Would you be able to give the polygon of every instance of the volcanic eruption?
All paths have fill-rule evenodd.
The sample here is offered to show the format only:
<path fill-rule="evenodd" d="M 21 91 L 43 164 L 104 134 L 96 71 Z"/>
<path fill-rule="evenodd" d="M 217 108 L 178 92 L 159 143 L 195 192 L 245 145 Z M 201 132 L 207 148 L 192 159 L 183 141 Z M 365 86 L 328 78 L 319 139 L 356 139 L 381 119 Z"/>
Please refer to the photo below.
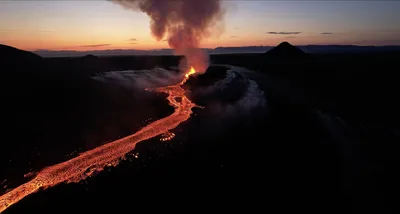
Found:
<path fill-rule="evenodd" d="M 173 138 L 174 134 L 169 131 L 175 128 L 181 123 L 189 119 L 192 113 L 191 109 L 198 106 L 190 101 L 185 95 L 185 90 L 181 87 L 188 79 L 192 74 L 205 72 L 208 66 L 208 55 L 199 48 L 200 43 L 202 39 L 210 35 L 209 29 L 222 17 L 222 12 L 219 0 L 204 0 L 200 1 L 190 0 L 178 0 L 174 1 L 160 0 L 113 0 L 111 1 L 128 9 L 139 9 L 147 14 L 151 19 L 151 28 L 153 36 L 158 40 L 162 40 L 167 33 L 169 46 L 174 49 L 176 54 L 185 56 L 184 60 L 181 64 L 181 68 L 185 73 L 184 78 L 179 84 L 147 90 L 164 93 L 168 94 L 167 100 L 175 109 L 174 113 L 166 117 L 149 124 L 134 134 L 85 152 L 76 157 L 64 162 L 43 169 L 31 180 L 0 196 L 0 213 L 30 194 L 35 192 L 42 188 L 48 188 L 64 182 L 78 182 L 90 176 L 94 173 L 102 170 L 107 166 L 114 166 L 118 164 L 119 160 L 134 149 L 137 143 L 161 135 L 163 141 Z"/>
<path fill-rule="evenodd" d="M 151 18 L 150 25 L 152 34 L 158 42 L 167 36 L 169 46 L 173 49 L 175 54 L 185 56 L 181 64 L 181 70 L 185 71 L 191 66 L 199 73 L 204 73 L 208 66 L 208 55 L 199 48 L 201 40 L 211 35 L 211 30 L 217 22 L 222 20 L 223 12 L 220 0 L 177 0 L 173 1 L 165 0 L 109 0 L 127 9 L 136 11 L 139 10 L 147 14 Z"/>

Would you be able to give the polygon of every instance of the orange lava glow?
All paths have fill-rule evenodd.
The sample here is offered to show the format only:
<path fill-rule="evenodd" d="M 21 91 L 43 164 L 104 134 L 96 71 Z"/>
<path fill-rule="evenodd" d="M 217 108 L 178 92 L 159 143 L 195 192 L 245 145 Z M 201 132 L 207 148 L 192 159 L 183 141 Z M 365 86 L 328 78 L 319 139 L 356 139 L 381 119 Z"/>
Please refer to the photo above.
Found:
<path fill-rule="evenodd" d="M 39 190 L 54 186 L 61 183 L 67 183 L 78 182 L 92 175 L 96 172 L 102 171 L 107 166 L 116 166 L 123 157 L 134 149 L 137 143 L 165 133 L 169 133 L 168 131 L 175 128 L 181 123 L 189 119 L 192 112 L 192 107 L 199 107 L 188 99 L 185 95 L 185 90 L 181 87 L 191 75 L 196 72 L 192 67 L 179 84 L 147 90 L 151 91 L 167 93 L 169 104 L 175 108 L 174 113 L 164 118 L 158 120 L 144 127 L 134 134 L 85 152 L 74 158 L 64 162 L 43 169 L 31 180 L 6 193 L 0 197 L 0 213 L 27 196 Z M 173 133 L 169 136 L 175 136 Z M 179 103 L 176 98 L 181 101 Z"/>
<path fill-rule="evenodd" d="M 168 141 L 175 137 L 175 134 L 171 132 L 167 131 L 167 132 L 162 134 L 161 136 L 162 136 L 160 139 L 160 141 Z"/>
<path fill-rule="evenodd" d="M 189 78 L 189 76 L 195 74 L 196 72 L 194 68 L 192 66 L 189 72 L 185 74 L 185 79 Z"/>

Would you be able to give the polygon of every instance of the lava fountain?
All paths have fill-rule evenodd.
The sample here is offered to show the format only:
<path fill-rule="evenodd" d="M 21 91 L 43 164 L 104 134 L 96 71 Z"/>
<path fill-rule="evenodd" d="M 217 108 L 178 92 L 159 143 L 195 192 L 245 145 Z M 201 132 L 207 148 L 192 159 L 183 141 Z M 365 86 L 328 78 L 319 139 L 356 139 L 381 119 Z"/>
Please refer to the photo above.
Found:
<path fill-rule="evenodd" d="M 175 109 L 174 113 L 166 117 L 153 122 L 143 128 L 137 132 L 131 135 L 85 152 L 76 157 L 69 160 L 43 169 L 31 180 L 6 193 L 0 197 L 0 213 L 7 209 L 7 208 L 21 200 L 25 197 L 39 190 L 54 186 L 61 183 L 67 183 L 78 182 L 92 175 L 96 172 L 102 171 L 107 166 L 116 166 L 125 155 L 133 150 L 137 143 L 165 133 L 172 134 L 168 131 L 175 128 L 181 123 L 189 119 L 192 113 L 192 107 L 200 107 L 190 101 L 185 95 L 185 91 L 181 86 L 188 80 L 190 76 L 196 73 L 195 69 L 192 67 L 185 75 L 183 80 L 179 83 L 175 85 L 145 90 L 159 92 L 168 94 L 167 100 Z M 176 98 L 181 101 L 179 103 Z"/>

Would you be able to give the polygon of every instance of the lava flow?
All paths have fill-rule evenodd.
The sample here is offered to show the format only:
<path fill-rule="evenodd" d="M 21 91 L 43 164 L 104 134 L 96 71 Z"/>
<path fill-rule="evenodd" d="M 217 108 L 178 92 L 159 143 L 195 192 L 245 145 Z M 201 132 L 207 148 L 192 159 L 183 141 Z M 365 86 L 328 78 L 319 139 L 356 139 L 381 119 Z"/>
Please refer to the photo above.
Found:
<path fill-rule="evenodd" d="M 39 172 L 35 178 L 0 196 L 0 214 L 10 206 L 16 203 L 25 197 L 37 191 L 42 188 L 48 188 L 64 182 L 67 183 L 78 182 L 90 176 L 95 172 L 101 171 L 107 166 L 116 166 L 123 157 L 134 149 L 137 143 L 154 137 L 167 132 L 172 129 L 176 128 L 179 124 L 189 119 L 192 112 L 192 107 L 199 107 L 188 99 L 185 95 L 185 91 L 181 86 L 186 82 L 190 75 L 196 73 L 193 67 L 186 74 L 183 80 L 179 84 L 152 89 L 146 89 L 151 91 L 167 93 L 169 104 L 175 108 L 174 113 L 164 118 L 158 120 L 146 126 L 134 134 L 85 152 L 74 158 L 64 162 L 45 168 Z"/>

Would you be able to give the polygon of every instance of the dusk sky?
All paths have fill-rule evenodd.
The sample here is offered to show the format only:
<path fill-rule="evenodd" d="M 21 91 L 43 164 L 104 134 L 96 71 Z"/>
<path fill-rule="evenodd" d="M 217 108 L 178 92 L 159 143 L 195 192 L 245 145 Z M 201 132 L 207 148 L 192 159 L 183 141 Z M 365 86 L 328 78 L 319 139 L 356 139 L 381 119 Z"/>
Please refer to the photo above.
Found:
<path fill-rule="evenodd" d="M 400 1 L 266 1 L 231 1 L 224 1 L 224 5 L 227 10 L 223 23 L 215 31 L 215 35 L 203 41 L 202 47 L 211 48 L 222 46 L 243 46 L 276 45 L 283 41 L 288 41 L 295 45 L 318 44 L 390 45 L 400 45 Z M 0 43 L 28 50 L 46 49 L 57 50 L 88 50 L 111 49 L 149 49 L 168 48 L 167 42 L 163 41 L 157 42 L 151 35 L 149 24 L 149 18 L 144 13 L 127 10 L 111 2 L 105 1 L 63 1 L 59 0 L 53 1 L 7 1 L 1 0 L 0 5 Z"/>

